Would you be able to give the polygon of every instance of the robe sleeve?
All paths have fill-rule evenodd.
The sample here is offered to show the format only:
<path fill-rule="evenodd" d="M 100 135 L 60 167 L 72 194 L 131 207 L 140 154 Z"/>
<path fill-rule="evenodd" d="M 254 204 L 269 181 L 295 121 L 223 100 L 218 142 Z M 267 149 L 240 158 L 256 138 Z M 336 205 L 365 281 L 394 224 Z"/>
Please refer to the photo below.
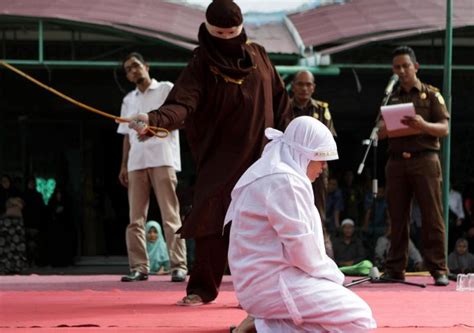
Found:
<path fill-rule="evenodd" d="M 293 117 L 293 112 L 290 106 L 290 102 L 288 94 L 285 88 L 283 80 L 277 72 L 274 66 L 272 64 L 273 72 L 273 104 L 274 110 L 275 124 L 276 128 L 282 131 L 286 129 L 287 126 Z"/>
<path fill-rule="evenodd" d="M 204 94 L 205 85 L 203 68 L 196 52 L 193 58 L 185 69 L 181 73 L 174 85 L 163 105 L 159 109 L 148 112 L 150 125 L 162 127 L 172 130 L 184 127 L 184 122 L 189 114 L 193 113 L 197 108 Z"/>
<path fill-rule="evenodd" d="M 313 198 L 301 182 L 294 178 L 288 176 L 288 182 L 281 182 L 274 190 L 270 191 L 267 200 L 267 214 L 269 222 L 277 234 L 282 244 L 285 257 L 290 264 L 300 269 L 313 277 L 324 278 L 342 284 L 344 277 L 334 262 L 325 254 L 323 235 L 316 235 L 317 230 L 323 232 L 321 228 L 312 229 L 312 220 L 317 218 L 317 212 L 313 206 Z"/>
<path fill-rule="evenodd" d="M 259 49 L 262 55 L 262 58 L 266 64 L 271 70 L 272 90 L 273 94 L 272 99 L 274 119 L 274 127 L 282 131 L 284 131 L 289 123 L 293 118 L 293 111 L 291 107 L 290 100 L 283 81 L 276 69 L 269 58 L 268 55 L 263 47 L 259 46 Z"/>

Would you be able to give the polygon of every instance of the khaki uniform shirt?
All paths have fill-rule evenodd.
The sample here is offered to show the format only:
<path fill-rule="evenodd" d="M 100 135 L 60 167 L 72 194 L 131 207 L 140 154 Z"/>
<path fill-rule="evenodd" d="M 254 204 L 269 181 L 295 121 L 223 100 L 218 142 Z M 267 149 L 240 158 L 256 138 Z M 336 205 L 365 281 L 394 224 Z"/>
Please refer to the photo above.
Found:
<path fill-rule="evenodd" d="M 313 99 L 306 106 L 302 108 L 296 105 L 294 99 L 291 99 L 291 104 L 294 115 L 295 118 L 301 116 L 311 116 L 319 120 L 330 130 L 334 137 L 337 136 L 329 108 L 328 103 L 321 101 Z"/>
<path fill-rule="evenodd" d="M 443 98 L 438 89 L 430 85 L 418 81 L 418 84 L 408 92 L 404 91 L 400 86 L 393 94 L 389 100 L 389 104 L 413 103 L 417 114 L 421 115 L 425 121 L 435 123 L 450 117 Z M 426 134 L 415 135 L 393 138 L 389 138 L 388 142 L 389 146 L 388 149 L 389 153 L 397 154 L 405 152 L 439 151 L 440 147 L 440 143 L 439 138 Z"/>

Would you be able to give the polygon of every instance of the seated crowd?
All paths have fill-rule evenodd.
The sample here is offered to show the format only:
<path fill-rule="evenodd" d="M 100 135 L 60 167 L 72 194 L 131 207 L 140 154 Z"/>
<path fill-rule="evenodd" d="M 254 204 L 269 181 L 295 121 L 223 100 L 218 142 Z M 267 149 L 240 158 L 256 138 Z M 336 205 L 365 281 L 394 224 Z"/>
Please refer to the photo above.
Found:
<path fill-rule="evenodd" d="M 24 192 L 20 191 L 14 186 L 12 178 L 3 174 L 0 189 L 0 227 L 0 253 L 5 254 L 5 258 L 11 257 L 11 263 L 0 264 L 0 274 L 18 273 L 29 267 L 48 265 L 57 266 L 69 265 L 73 263 L 74 249 L 70 246 L 75 237 L 73 227 L 64 222 L 68 221 L 69 205 L 58 187 L 46 206 L 36 187 L 34 178 L 28 179 Z M 339 188 L 339 180 L 333 176 L 329 177 L 326 202 L 325 243 L 328 255 L 333 258 L 339 267 L 350 267 L 369 260 L 383 272 L 390 244 L 390 220 L 384 195 L 384 186 L 379 186 L 375 200 L 370 186 L 358 186 L 351 171 L 347 171 L 344 175 L 342 184 Z M 474 272 L 474 216 L 473 212 L 474 200 L 474 183 L 467 183 L 462 193 L 452 188 L 449 197 L 449 252 L 448 265 L 451 275 Z M 420 234 L 421 220 L 418 205 L 414 199 L 411 214 L 408 272 L 425 270 L 422 259 Z M 150 251 L 154 253 L 153 257 L 159 257 L 156 273 L 162 274 L 167 272 L 166 258 L 157 254 L 157 245 L 150 245 Z M 15 246 L 11 247 L 7 238 L 10 223 L 15 223 L 15 228 L 19 228 L 14 237 Z M 159 223 L 153 222 L 148 226 L 156 235 L 160 245 L 163 241 Z"/>
<path fill-rule="evenodd" d="M 384 185 L 379 186 L 376 198 L 374 199 L 370 180 L 359 186 L 354 181 L 354 176 L 351 171 L 347 171 L 342 178 L 342 185 L 339 186 L 340 180 L 334 176 L 330 176 L 328 180 L 328 193 L 326 199 L 326 217 L 325 224 L 327 253 L 331 255 L 340 268 L 357 265 L 366 260 L 371 261 L 379 270 L 383 271 L 390 244 L 390 218 L 384 194 Z M 462 194 L 452 188 L 449 195 L 449 249 L 450 255 L 448 261 L 450 272 L 454 274 L 466 272 L 471 272 L 474 267 L 473 257 L 474 247 L 474 217 L 472 209 L 474 205 L 474 183 L 467 183 Z M 423 264 L 421 249 L 421 218 L 417 202 L 413 199 L 411 215 L 410 235 L 407 272 L 413 272 L 426 270 Z"/>

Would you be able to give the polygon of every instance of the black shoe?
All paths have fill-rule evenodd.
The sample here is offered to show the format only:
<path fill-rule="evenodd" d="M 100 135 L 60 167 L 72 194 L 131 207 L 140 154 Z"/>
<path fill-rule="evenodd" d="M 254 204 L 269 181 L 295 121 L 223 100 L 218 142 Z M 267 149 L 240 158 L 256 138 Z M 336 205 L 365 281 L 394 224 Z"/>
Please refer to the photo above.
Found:
<path fill-rule="evenodd" d="M 442 274 L 434 278 L 436 287 L 437 286 L 445 286 L 449 285 L 449 281 L 447 276 L 446 274 Z"/>
<path fill-rule="evenodd" d="M 124 276 L 121 279 L 122 282 L 129 282 L 140 281 L 144 281 L 148 280 L 148 274 L 143 273 L 136 271 L 132 271 L 131 274 Z"/>
<path fill-rule="evenodd" d="M 185 272 L 181 270 L 173 270 L 171 276 L 171 281 L 174 282 L 181 282 L 185 281 L 186 277 L 186 272 Z"/>
<path fill-rule="evenodd" d="M 405 276 L 402 274 L 384 273 L 380 278 L 378 282 L 394 283 L 396 282 L 405 281 Z"/>

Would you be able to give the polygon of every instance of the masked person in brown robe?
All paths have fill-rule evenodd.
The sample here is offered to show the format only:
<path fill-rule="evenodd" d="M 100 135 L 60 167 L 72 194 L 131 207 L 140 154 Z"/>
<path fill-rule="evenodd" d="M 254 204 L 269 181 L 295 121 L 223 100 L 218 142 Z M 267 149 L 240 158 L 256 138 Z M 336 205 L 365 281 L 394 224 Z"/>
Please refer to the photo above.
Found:
<path fill-rule="evenodd" d="M 224 217 L 231 200 L 230 193 L 237 181 L 247 168 L 260 157 L 263 147 L 267 141 L 264 135 L 265 128 L 272 127 L 283 130 L 291 119 L 289 99 L 283 84 L 263 47 L 248 40 L 242 24 L 243 20 L 240 9 L 232 0 L 212 1 L 206 12 L 206 22 L 199 27 L 199 46 L 195 50 L 192 58 L 177 80 L 165 103 L 157 110 L 131 118 L 130 127 L 142 133 L 148 130 L 139 121 L 150 125 L 173 129 L 184 125 L 189 144 L 196 164 L 197 174 L 192 208 L 180 231 L 182 237 L 196 239 L 195 261 L 187 287 L 187 295 L 177 305 L 198 305 L 211 302 L 216 298 L 226 266 L 229 234 L 229 228 L 223 230 Z"/>

